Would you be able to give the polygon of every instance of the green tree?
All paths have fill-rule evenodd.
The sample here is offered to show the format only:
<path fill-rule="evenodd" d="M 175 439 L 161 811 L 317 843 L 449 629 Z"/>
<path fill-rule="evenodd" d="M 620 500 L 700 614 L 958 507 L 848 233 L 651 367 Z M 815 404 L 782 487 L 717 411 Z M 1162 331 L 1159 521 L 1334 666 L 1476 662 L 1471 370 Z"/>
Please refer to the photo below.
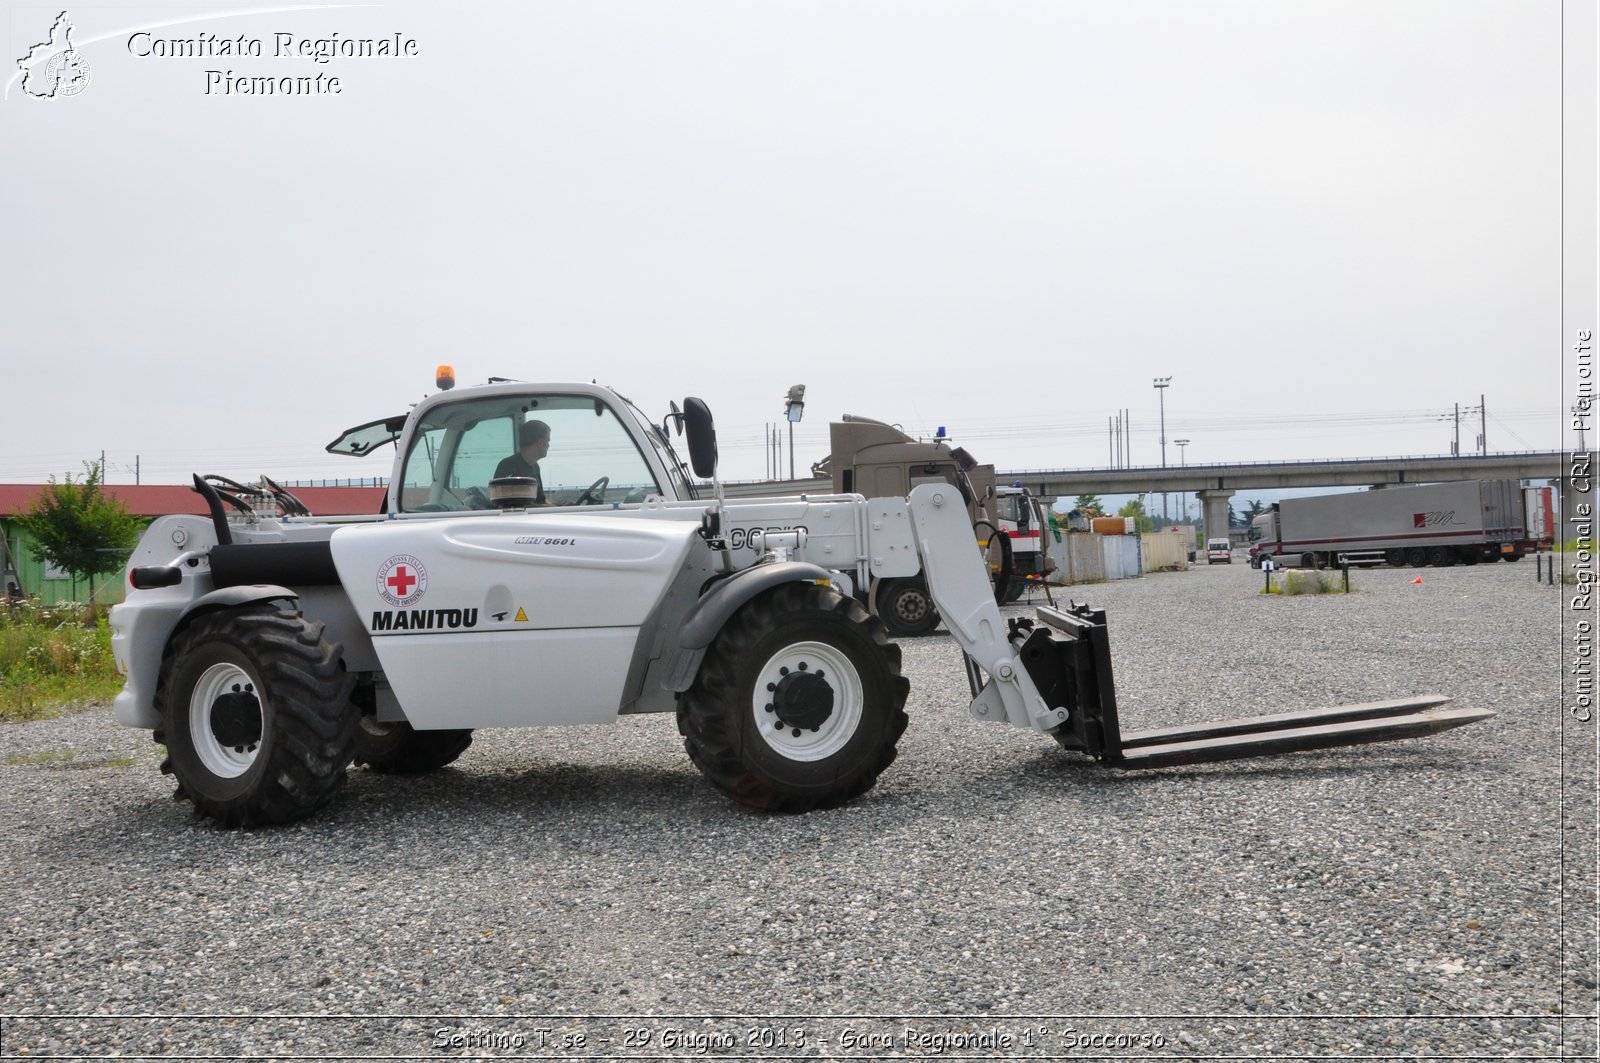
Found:
<path fill-rule="evenodd" d="M 1074 499 L 1073 507 L 1086 515 L 1102 515 L 1104 511 L 1104 502 L 1095 494 L 1081 494 Z"/>
<path fill-rule="evenodd" d="M 61 483 L 52 476 L 35 501 L 31 511 L 17 518 L 17 524 L 33 538 L 41 555 L 50 564 L 89 582 L 90 601 L 94 601 L 94 577 L 121 570 L 140 533 L 140 522 L 126 511 L 125 505 L 101 491 L 102 468 L 99 462 L 84 462 L 85 476 L 76 482 L 69 472 Z"/>
<path fill-rule="evenodd" d="M 1253 521 L 1255 517 L 1265 511 L 1266 507 L 1260 500 L 1252 500 L 1248 502 L 1247 508 L 1241 518 L 1241 523 L 1248 525 Z"/>
<path fill-rule="evenodd" d="M 1141 534 L 1151 531 L 1153 526 L 1152 519 L 1146 514 L 1143 499 L 1135 498 L 1123 505 L 1118 512 L 1119 516 L 1135 518 L 1135 531 Z"/>

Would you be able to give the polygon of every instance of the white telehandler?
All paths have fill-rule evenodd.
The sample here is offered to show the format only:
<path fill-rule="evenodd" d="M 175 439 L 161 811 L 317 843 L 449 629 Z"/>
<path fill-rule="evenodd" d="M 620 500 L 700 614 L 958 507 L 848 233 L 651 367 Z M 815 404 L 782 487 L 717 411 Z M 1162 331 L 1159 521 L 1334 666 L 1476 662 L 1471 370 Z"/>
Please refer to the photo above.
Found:
<path fill-rule="evenodd" d="M 1040 609 L 1037 619 L 1003 619 L 958 485 L 928 482 L 897 498 L 834 493 L 744 500 L 699 499 L 669 441 L 672 421 L 685 434 L 695 474 L 715 480 L 716 441 L 709 409 L 693 398 L 658 427 L 615 391 L 597 385 L 497 383 L 454 391 L 441 373 L 441 389 L 407 414 L 348 430 L 327 449 L 356 456 L 399 443 L 382 513 L 319 519 L 270 479 L 253 486 L 195 476 L 211 516 L 163 516 L 146 531 L 129 565 L 130 594 L 111 614 L 113 652 L 127 683 L 113 705 L 119 723 L 150 729 L 169 754 L 163 766 L 199 815 L 232 827 L 295 821 L 331 800 L 353 762 L 379 772 L 424 773 L 455 760 L 478 728 L 612 723 L 622 714 L 674 711 L 690 758 L 717 788 L 749 806 L 791 812 L 835 805 L 865 793 L 893 760 L 907 719 L 899 650 L 861 600 L 875 582 L 920 574 L 967 662 L 975 718 L 1032 728 L 1117 767 L 1152 767 L 1428 734 L 1493 715 L 1485 710 L 1447 709 L 1435 698 L 1318 710 L 1180 731 L 1120 733 L 1103 614 L 1086 608 Z M 545 445 L 511 475 L 498 475 L 532 432 Z"/>

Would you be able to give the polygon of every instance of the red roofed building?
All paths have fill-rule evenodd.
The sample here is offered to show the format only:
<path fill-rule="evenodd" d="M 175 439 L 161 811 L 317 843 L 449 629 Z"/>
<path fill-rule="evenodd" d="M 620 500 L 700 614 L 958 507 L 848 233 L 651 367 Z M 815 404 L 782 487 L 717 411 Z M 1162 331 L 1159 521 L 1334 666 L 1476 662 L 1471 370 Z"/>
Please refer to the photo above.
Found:
<path fill-rule="evenodd" d="M 7 590 L 13 582 L 25 593 L 47 604 L 74 599 L 87 587 L 75 587 L 72 578 L 49 567 L 37 554 L 28 536 L 17 526 L 13 518 L 31 511 L 45 484 L 0 484 L 0 584 Z M 182 485 L 106 485 L 101 488 L 107 496 L 120 500 L 131 515 L 149 520 L 168 514 L 209 514 L 205 502 L 191 487 Z M 386 489 L 381 486 L 290 487 L 292 492 L 317 516 L 380 513 Z M 125 588 L 122 580 L 112 578 L 96 584 L 96 600 L 106 604 L 121 601 Z"/>

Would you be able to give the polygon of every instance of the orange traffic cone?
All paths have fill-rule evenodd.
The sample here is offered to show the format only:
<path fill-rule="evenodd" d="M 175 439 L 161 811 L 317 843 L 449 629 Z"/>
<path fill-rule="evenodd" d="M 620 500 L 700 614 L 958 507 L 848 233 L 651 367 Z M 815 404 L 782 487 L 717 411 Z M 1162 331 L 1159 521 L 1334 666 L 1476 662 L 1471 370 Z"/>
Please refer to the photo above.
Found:
<path fill-rule="evenodd" d="M 1423 578 L 1419 576 L 1410 581 L 1410 583 L 1415 584 L 1423 584 Z"/>

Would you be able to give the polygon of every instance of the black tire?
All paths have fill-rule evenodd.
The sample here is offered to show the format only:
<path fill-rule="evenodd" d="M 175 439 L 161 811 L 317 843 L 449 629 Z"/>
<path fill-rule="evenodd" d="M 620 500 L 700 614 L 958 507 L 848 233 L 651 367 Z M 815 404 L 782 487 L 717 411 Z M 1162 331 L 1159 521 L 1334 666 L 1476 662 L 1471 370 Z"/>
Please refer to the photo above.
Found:
<path fill-rule="evenodd" d="M 1428 552 L 1426 548 L 1420 547 L 1411 547 L 1407 548 L 1406 557 L 1407 564 L 1412 567 L 1425 567 L 1428 560 Z"/>
<path fill-rule="evenodd" d="M 1449 567 L 1454 565 L 1456 561 L 1455 552 L 1450 548 L 1442 546 L 1428 547 L 1428 564 L 1433 567 Z"/>
<path fill-rule="evenodd" d="M 1301 567 L 1308 569 L 1322 567 L 1318 564 L 1316 555 L 1310 552 L 1302 553 L 1300 560 Z"/>
<path fill-rule="evenodd" d="M 1388 566 L 1393 567 L 1404 567 L 1406 563 L 1406 551 L 1401 548 L 1390 548 L 1385 551 L 1385 561 Z"/>
<path fill-rule="evenodd" d="M 379 722 L 371 717 L 362 717 L 355 734 L 354 765 L 362 765 L 379 774 L 411 775 L 432 772 L 453 762 L 472 744 L 472 729 L 457 729 L 417 731 L 404 721 Z"/>
<path fill-rule="evenodd" d="M 900 674 L 900 648 L 887 640 L 882 625 L 854 600 L 817 585 L 794 583 L 776 587 L 743 606 L 714 638 L 692 687 L 678 700 L 677 721 L 691 760 L 715 786 L 745 806 L 774 812 L 801 812 L 838 805 L 867 792 L 896 757 L 896 744 L 908 722 L 904 707 L 910 683 Z"/>
<path fill-rule="evenodd" d="M 282 600 L 204 614 L 174 638 L 163 662 L 154 701 L 162 719 L 153 736 L 169 750 L 161 769 L 177 778 L 176 798 L 191 801 L 197 814 L 232 828 L 285 823 L 303 818 L 328 802 L 345 780 L 359 714 L 349 700 L 353 680 L 341 666 L 342 647 L 325 640 L 321 624 L 307 621 L 292 603 Z"/>
<path fill-rule="evenodd" d="M 878 590 L 878 614 L 888 632 L 895 637 L 912 637 L 930 634 L 937 628 L 941 618 L 921 577 L 886 580 Z"/>
<path fill-rule="evenodd" d="M 1520 552 L 1515 552 L 1513 553 L 1506 553 L 1499 555 L 1505 562 L 1511 562 L 1520 561 L 1524 555 Z"/>
<path fill-rule="evenodd" d="M 1458 547 L 1458 559 L 1461 564 L 1469 566 L 1477 565 L 1483 558 L 1483 553 L 1481 547 L 1473 546 Z"/>
<path fill-rule="evenodd" d="M 1012 604 L 1019 600 L 1027 589 L 1027 581 L 1021 575 L 1013 574 L 1007 586 L 1002 604 Z"/>

